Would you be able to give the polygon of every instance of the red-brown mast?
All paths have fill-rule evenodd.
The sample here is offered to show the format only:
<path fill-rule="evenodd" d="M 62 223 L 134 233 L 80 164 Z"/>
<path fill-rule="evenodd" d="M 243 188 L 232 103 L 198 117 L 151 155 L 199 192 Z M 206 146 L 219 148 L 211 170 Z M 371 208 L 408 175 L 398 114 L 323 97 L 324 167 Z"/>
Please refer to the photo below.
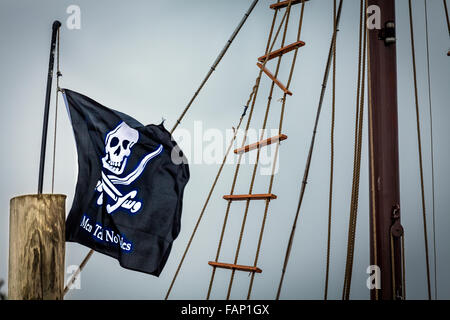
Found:
<path fill-rule="evenodd" d="M 381 282 L 381 288 L 377 290 L 371 290 L 371 299 L 391 300 L 404 298 L 402 246 L 403 229 L 400 223 L 399 159 L 398 150 L 397 80 L 396 59 L 395 22 L 395 0 L 368 0 L 369 10 L 371 5 L 375 5 L 380 8 L 381 22 L 381 30 L 374 29 L 369 31 L 369 129 L 370 223 L 371 265 L 376 265 L 380 268 Z"/>

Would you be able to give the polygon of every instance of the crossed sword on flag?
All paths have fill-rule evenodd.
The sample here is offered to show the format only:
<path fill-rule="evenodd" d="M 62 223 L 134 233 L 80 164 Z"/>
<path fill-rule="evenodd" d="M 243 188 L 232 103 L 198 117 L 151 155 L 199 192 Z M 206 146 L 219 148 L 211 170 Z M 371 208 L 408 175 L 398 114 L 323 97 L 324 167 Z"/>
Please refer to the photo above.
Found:
<path fill-rule="evenodd" d="M 114 186 L 117 185 L 129 185 L 132 183 L 141 175 L 149 161 L 158 155 L 163 151 L 163 147 L 161 144 L 158 149 L 144 157 L 136 169 L 124 178 L 121 178 L 114 175 L 106 175 L 102 170 L 102 180 L 98 181 L 95 189 L 100 193 L 97 202 L 98 206 L 103 204 L 103 191 L 107 193 L 110 198 L 116 202 L 112 205 L 108 204 L 106 207 L 107 212 L 110 214 L 121 207 L 127 210 L 130 210 L 131 213 L 135 213 L 142 207 L 142 203 L 139 201 L 133 200 L 137 194 L 137 190 L 134 190 L 124 195 Z"/>

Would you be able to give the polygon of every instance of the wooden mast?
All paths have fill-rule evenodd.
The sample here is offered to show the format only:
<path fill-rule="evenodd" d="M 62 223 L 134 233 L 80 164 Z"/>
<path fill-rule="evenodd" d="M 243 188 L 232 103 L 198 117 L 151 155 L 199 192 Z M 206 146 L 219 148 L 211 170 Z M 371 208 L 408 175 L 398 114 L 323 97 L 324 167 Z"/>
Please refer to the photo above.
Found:
<path fill-rule="evenodd" d="M 369 136 L 370 215 L 370 255 L 371 264 L 380 267 L 380 289 L 371 289 L 371 299 L 391 300 L 404 298 L 403 259 L 402 245 L 403 229 L 400 223 L 399 159 L 398 150 L 397 80 L 396 59 L 395 22 L 395 0 L 368 0 L 368 6 L 375 5 L 380 8 L 381 30 L 374 29 L 368 30 L 369 34 Z"/>

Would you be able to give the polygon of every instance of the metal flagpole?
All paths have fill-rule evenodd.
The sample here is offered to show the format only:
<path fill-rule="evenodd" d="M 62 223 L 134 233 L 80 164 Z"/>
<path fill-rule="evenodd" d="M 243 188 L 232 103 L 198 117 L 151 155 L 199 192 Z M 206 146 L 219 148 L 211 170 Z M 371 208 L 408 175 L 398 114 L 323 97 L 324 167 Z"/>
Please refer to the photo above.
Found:
<path fill-rule="evenodd" d="M 43 126 L 41 146 L 40 160 L 39 171 L 38 190 L 38 194 L 42 194 L 43 188 L 43 183 L 45 162 L 45 158 L 47 137 L 49 114 L 50 102 L 52 85 L 54 65 L 55 51 L 56 45 L 57 33 L 61 26 L 61 22 L 56 20 L 52 26 L 52 34 L 50 50 L 49 65 L 47 79 L 47 83 L 45 103 L 44 114 Z"/>

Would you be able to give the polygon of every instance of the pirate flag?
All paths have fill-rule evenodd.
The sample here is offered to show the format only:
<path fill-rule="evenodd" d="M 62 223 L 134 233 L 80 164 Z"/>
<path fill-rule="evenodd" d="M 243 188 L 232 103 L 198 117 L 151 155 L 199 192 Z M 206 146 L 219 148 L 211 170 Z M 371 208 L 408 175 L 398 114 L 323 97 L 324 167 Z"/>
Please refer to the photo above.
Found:
<path fill-rule="evenodd" d="M 63 94 L 73 128 L 77 147 L 79 172 L 73 204 L 66 222 L 66 241 L 76 242 L 117 259 L 122 267 L 159 276 L 169 256 L 173 242 L 179 234 L 183 193 L 185 186 L 189 179 L 189 170 L 186 159 L 179 148 L 163 125 L 143 125 L 126 114 L 110 109 L 79 93 L 64 89 Z"/>

